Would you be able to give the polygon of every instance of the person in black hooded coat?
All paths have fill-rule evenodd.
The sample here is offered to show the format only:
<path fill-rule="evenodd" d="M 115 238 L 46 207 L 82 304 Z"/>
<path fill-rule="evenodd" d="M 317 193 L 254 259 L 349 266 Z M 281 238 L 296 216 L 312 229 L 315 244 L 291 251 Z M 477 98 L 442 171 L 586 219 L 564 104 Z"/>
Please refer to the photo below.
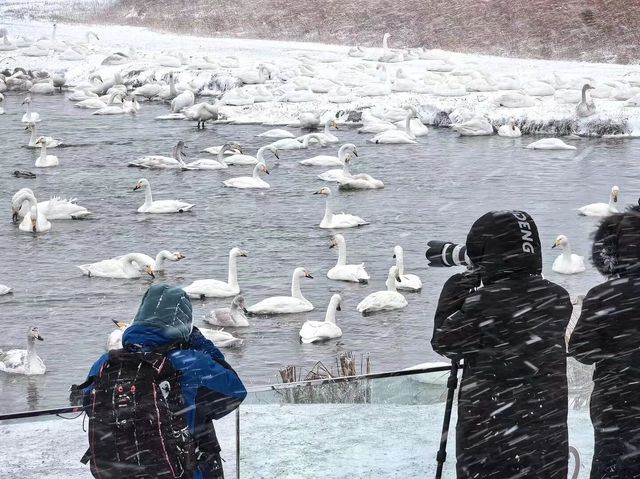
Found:
<path fill-rule="evenodd" d="M 609 216 L 604 219 L 597 230 L 592 249 L 592 261 L 603 275 L 608 276 L 609 280 L 591 289 L 584 298 L 581 314 L 569 342 L 569 354 L 584 364 L 596 364 L 593 376 L 594 386 L 590 403 L 590 412 L 594 430 L 595 445 L 590 478 L 595 479 L 623 479 L 640 478 L 640 207 L 635 207 L 626 212 Z"/>
<path fill-rule="evenodd" d="M 456 431 L 457 478 L 498 479 L 525 478 L 566 479 L 568 467 L 568 437 L 567 424 L 568 398 L 564 333 L 573 310 L 568 293 L 561 287 L 542 278 L 541 247 L 536 225 L 527 213 L 520 211 L 493 211 L 484 215 L 474 223 L 466 239 L 467 255 L 474 269 L 452 276 L 443 287 L 435 315 L 432 345 L 435 351 L 456 361 L 464 358 L 464 369 L 458 397 L 458 419 Z"/>

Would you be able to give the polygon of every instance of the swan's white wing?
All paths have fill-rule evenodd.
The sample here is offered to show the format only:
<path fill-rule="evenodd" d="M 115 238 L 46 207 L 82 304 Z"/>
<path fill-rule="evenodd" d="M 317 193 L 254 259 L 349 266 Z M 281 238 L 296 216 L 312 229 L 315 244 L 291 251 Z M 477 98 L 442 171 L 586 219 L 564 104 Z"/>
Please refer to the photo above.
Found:
<path fill-rule="evenodd" d="M 193 283 L 183 289 L 191 298 L 200 298 L 201 296 L 212 297 L 217 297 L 221 298 L 233 296 L 239 293 L 239 290 L 234 290 L 227 282 L 211 279 L 195 280 Z"/>
<path fill-rule="evenodd" d="M 412 291 L 416 291 L 422 289 L 422 282 L 420 278 L 416 275 L 410 274 L 400 275 L 401 281 L 396 281 L 396 287 L 399 289 L 403 289 Z"/>
<path fill-rule="evenodd" d="M 335 338 L 342 336 L 342 330 L 335 324 L 322 321 L 306 321 L 303 325 L 299 333 L 302 343 L 309 343 Z"/>
<path fill-rule="evenodd" d="M 289 296 L 277 296 L 273 297 L 267 298 L 249 307 L 248 311 L 254 314 L 284 314 L 304 312 L 313 310 L 313 306 L 310 302 Z"/>

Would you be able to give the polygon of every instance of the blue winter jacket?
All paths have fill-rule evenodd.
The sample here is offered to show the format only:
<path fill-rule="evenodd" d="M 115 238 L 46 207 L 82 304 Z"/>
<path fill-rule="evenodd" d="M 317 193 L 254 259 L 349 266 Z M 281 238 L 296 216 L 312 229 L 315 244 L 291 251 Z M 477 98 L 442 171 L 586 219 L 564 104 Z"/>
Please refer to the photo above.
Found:
<path fill-rule="evenodd" d="M 148 351 L 179 341 L 188 347 L 172 351 L 167 354 L 174 368 L 181 372 L 181 391 L 185 405 L 187 422 L 190 430 L 197 438 L 213 426 L 211 420 L 221 418 L 233 410 L 247 395 L 246 389 L 236 373 L 225 361 L 223 355 L 215 345 L 204 337 L 197 328 L 193 328 L 191 305 L 189 298 L 182 289 L 163 285 L 155 285 L 150 288 L 145 295 L 133 323 L 125 331 L 122 339 L 123 347 Z M 110 356 L 107 352 L 94 363 L 89 373 L 89 377 L 96 377 Z M 83 390 L 85 404 L 88 404 L 93 386 L 89 386 Z M 194 475 L 194 479 L 207 479 L 199 468 Z"/>

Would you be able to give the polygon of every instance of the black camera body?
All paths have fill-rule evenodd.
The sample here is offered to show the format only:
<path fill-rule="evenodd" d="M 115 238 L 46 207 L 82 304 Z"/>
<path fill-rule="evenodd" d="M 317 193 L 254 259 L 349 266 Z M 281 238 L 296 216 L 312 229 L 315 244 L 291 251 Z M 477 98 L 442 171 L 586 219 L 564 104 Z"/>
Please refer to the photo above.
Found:
<path fill-rule="evenodd" d="M 430 266 L 439 267 L 466 266 L 471 265 L 471 262 L 467 254 L 465 245 L 462 245 L 451 242 L 436 240 L 432 240 L 428 242 L 428 248 L 425 255 Z"/>

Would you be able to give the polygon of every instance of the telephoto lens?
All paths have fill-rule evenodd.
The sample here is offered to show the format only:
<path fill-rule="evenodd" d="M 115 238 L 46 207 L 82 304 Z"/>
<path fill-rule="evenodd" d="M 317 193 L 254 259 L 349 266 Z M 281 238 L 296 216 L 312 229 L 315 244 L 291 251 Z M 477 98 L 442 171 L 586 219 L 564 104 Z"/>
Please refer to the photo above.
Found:
<path fill-rule="evenodd" d="M 428 241 L 428 248 L 425 255 L 430 266 L 439 267 L 467 266 L 471 263 L 466 253 L 466 246 L 450 242 L 436 240 Z"/>

